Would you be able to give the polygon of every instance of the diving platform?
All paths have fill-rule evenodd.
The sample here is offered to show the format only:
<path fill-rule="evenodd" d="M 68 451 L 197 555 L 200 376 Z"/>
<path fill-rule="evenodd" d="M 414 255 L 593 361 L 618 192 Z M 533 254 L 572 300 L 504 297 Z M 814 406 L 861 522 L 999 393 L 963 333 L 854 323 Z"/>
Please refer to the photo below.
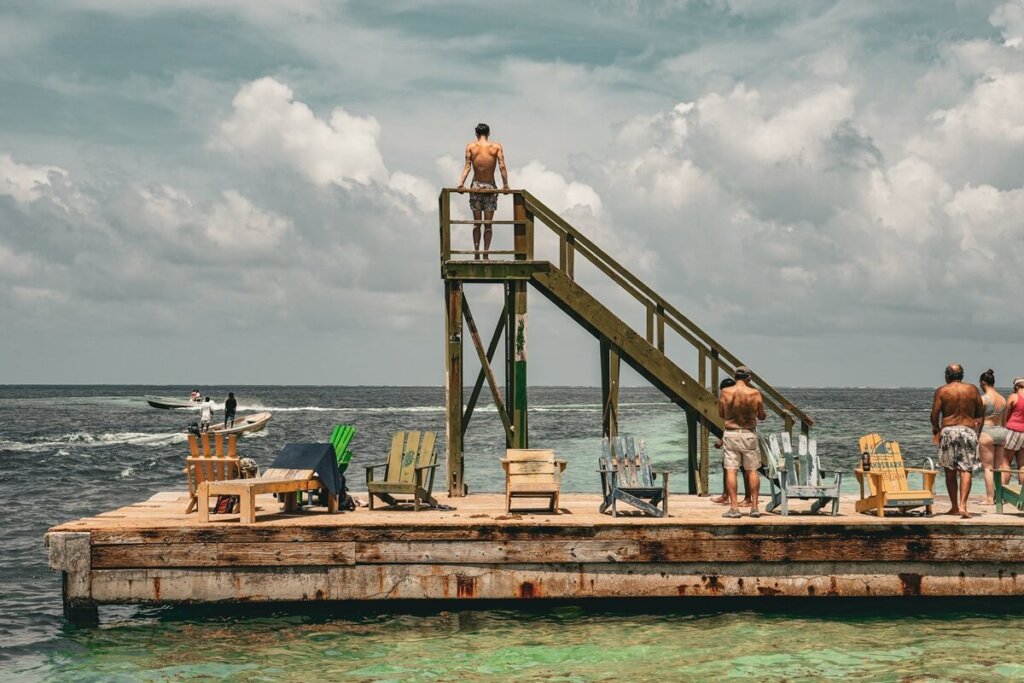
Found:
<path fill-rule="evenodd" d="M 160 492 L 144 502 L 56 526 L 47 533 L 51 568 L 62 572 L 65 604 L 70 617 L 94 615 L 100 605 L 360 601 L 442 601 L 619 598 L 759 597 L 826 597 L 1024 596 L 1024 513 L 996 514 L 990 506 L 969 520 L 956 517 L 873 516 L 854 513 L 854 498 L 843 497 L 840 516 L 800 514 L 722 519 L 722 508 L 701 497 L 673 494 L 666 518 L 599 515 L 599 494 L 562 494 L 559 514 L 506 513 L 502 493 L 478 493 L 440 500 L 450 510 L 367 510 L 330 514 L 322 508 L 288 513 L 270 494 L 257 497 L 260 513 L 255 524 L 239 524 L 237 515 L 218 515 L 214 523 L 200 524 L 196 514 L 186 514 L 187 492 Z"/>
<path fill-rule="evenodd" d="M 465 495 L 463 439 L 485 384 L 500 416 L 507 448 L 529 448 L 527 367 L 528 291 L 538 292 L 597 340 L 602 381 L 602 433 L 613 438 L 618 432 L 618 390 L 621 362 L 625 362 L 686 413 L 690 494 L 708 494 L 710 437 L 723 431 L 716 405 L 719 381 L 745 363 L 612 256 L 526 190 L 471 190 L 444 188 L 439 197 L 440 273 L 445 286 L 446 420 L 447 491 L 453 498 Z M 486 221 L 453 218 L 452 198 L 467 193 L 499 193 L 511 200 L 511 218 Z M 766 409 L 781 417 L 785 431 L 808 434 L 814 421 L 755 371 L 751 383 L 764 397 Z M 485 344 L 467 299 L 469 286 L 502 286 L 504 305 L 489 343 Z M 511 246 L 486 252 L 455 247 L 470 245 L 469 228 L 476 224 L 493 231 L 498 241 L 511 241 Z M 620 311 L 593 294 L 610 286 L 628 295 L 642 316 Z M 464 396 L 464 353 L 477 357 L 481 366 L 467 400 Z M 504 346 L 504 387 L 498 386 L 493 365 L 498 348 Z M 633 326 L 626 320 L 643 318 L 644 324 Z"/>

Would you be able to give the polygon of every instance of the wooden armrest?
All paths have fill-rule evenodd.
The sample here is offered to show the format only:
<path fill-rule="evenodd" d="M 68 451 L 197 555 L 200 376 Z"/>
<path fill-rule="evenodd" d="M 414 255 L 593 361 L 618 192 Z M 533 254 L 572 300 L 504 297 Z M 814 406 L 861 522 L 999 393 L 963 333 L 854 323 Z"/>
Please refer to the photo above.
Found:
<path fill-rule="evenodd" d="M 366 465 L 363 467 L 367 470 L 370 470 L 378 468 L 387 466 L 388 463 L 383 463 L 370 465 Z"/>
<path fill-rule="evenodd" d="M 937 473 L 939 471 L 925 468 L 919 468 L 905 467 L 904 470 L 908 473 L 933 474 Z"/>
<path fill-rule="evenodd" d="M 435 468 L 439 466 L 440 463 L 435 463 L 430 465 L 418 466 L 413 469 L 419 470 L 422 470 Z"/>

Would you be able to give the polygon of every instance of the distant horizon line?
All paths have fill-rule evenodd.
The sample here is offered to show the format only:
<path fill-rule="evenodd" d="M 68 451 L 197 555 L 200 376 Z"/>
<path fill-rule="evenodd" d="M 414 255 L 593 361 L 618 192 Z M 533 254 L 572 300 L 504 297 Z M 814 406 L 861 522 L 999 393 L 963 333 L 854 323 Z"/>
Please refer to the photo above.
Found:
<path fill-rule="evenodd" d="M 435 384 L 259 384 L 210 383 L 204 386 L 223 388 L 232 387 L 293 387 L 298 388 L 309 387 L 328 388 L 437 388 L 444 389 L 443 385 Z M 176 388 L 203 386 L 192 384 L 130 383 L 94 383 L 90 382 L 72 383 L 45 383 L 29 382 L 27 383 L 0 383 L 0 388 L 21 387 L 160 387 Z M 829 389 L 934 389 L 939 385 L 923 386 L 833 385 L 777 386 L 778 390 Z M 578 389 L 601 389 L 601 385 L 584 385 L 569 384 L 565 385 L 531 385 L 527 388 L 542 389 L 557 389 L 561 388 Z M 657 387 L 645 384 L 620 385 L 619 389 L 650 389 L 658 391 Z M 473 385 L 465 385 L 464 388 L 469 388 Z"/>

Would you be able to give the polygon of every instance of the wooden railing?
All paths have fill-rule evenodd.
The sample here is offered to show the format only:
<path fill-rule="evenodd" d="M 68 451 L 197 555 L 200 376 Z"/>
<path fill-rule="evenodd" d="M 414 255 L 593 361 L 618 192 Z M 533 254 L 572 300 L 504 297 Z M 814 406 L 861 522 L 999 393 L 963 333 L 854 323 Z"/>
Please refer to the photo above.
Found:
<path fill-rule="evenodd" d="M 451 245 L 452 226 L 486 223 L 492 226 L 509 224 L 513 229 L 513 249 L 488 251 L 488 255 L 510 256 L 515 260 L 534 260 L 535 225 L 538 220 L 555 234 L 559 241 L 558 267 L 571 279 L 575 279 L 577 255 L 585 259 L 632 297 L 644 308 L 646 316 L 645 338 L 663 354 L 666 347 L 666 328 L 693 347 L 697 355 L 697 379 L 702 386 L 717 396 L 720 377 L 733 375 L 742 362 L 681 312 L 561 217 L 525 190 L 479 190 L 443 189 L 439 198 L 442 266 L 457 257 L 474 257 L 483 254 L 472 250 L 452 250 Z M 452 220 L 450 203 L 452 193 L 507 193 L 513 197 L 513 219 L 488 221 Z M 761 391 L 767 408 L 782 418 L 787 432 L 799 423 L 802 432 L 807 433 L 814 421 L 757 374 L 752 372 L 752 384 Z"/>

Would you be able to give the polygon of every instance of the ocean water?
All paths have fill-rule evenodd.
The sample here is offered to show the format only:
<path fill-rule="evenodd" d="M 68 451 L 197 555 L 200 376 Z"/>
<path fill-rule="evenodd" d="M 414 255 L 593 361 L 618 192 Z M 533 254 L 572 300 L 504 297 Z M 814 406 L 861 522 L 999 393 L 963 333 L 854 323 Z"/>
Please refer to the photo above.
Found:
<path fill-rule="evenodd" d="M 764 680 L 1024 680 L 1019 634 L 1024 615 L 1017 603 L 953 602 L 808 603 L 801 601 L 764 603 L 659 601 L 609 605 L 530 604 L 529 609 L 343 613 L 322 607 L 189 608 L 104 607 L 99 628 L 77 628 L 62 621 L 59 576 L 48 569 L 42 535 L 49 526 L 144 499 L 155 492 L 185 487 L 181 471 L 189 412 L 150 409 L 141 398 L 146 394 L 185 396 L 191 387 L 87 386 L 0 386 L 0 501 L 4 501 L 0 553 L 0 680 L 115 681 L 241 680 L 461 681 Z M 243 439 L 239 449 L 265 466 L 284 443 L 325 439 L 334 423 L 356 424 L 353 467 L 381 460 L 396 429 L 443 430 L 442 390 L 418 387 L 252 387 L 202 387 L 215 398 L 235 390 L 242 411 L 269 410 L 275 414 L 266 432 Z M 784 393 L 815 418 L 823 466 L 851 471 L 857 462 L 856 438 L 874 430 L 899 439 L 910 462 L 933 454 L 928 419 L 931 391 L 922 389 L 791 389 Z M 599 390 L 592 388 L 531 388 L 531 445 L 554 447 L 567 462 L 566 489 L 594 492 L 599 484 L 593 471 L 601 430 Z M 655 464 L 672 472 L 673 490 L 684 491 L 686 483 L 686 428 L 682 412 L 651 389 L 624 389 L 620 398 L 620 431 L 645 438 Z M 503 442 L 497 413 L 481 400 L 466 438 L 467 480 L 472 491 L 501 490 Z M 854 491 L 852 474 L 843 487 Z"/>

